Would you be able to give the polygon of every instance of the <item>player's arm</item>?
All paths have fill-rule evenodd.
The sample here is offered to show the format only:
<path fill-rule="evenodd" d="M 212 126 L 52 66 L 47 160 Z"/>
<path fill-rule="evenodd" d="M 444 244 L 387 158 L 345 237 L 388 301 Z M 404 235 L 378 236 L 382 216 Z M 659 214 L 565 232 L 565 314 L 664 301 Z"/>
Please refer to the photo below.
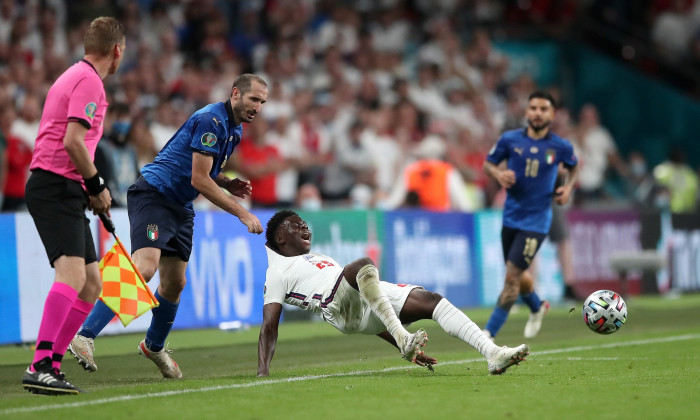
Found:
<path fill-rule="evenodd" d="M 236 178 L 232 179 L 220 172 L 215 180 L 216 184 L 230 193 L 240 198 L 244 198 L 252 193 L 252 187 L 249 181 L 243 180 Z"/>
<path fill-rule="evenodd" d="M 262 377 L 269 376 L 269 366 L 274 354 L 276 343 L 278 336 L 278 329 L 282 308 L 282 304 L 273 302 L 263 305 L 263 323 L 260 330 L 258 346 L 258 365 L 257 376 Z"/>
<path fill-rule="evenodd" d="M 416 363 L 420 366 L 427 366 L 432 372 L 432 366 L 438 363 L 437 359 L 423 354 L 416 358 Z M 383 339 L 395 347 L 400 350 L 397 345 L 395 340 L 391 334 L 387 331 L 384 331 L 376 335 Z"/>
<path fill-rule="evenodd" d="M 502 187 L 507 189 L 511 187 L 515 184 L 516 179 L 515 174 L 512 170 L 506 168 L 502 169 L 496 165 L 487 160 L 483 164 L 483 169 L 486 174 L 497 181 Z"/>
<path fill-rule="evenodd" d="M 259 234 L 263 231 L 262 226 L 258 218 L 244 208 L 233 199 L 225 194 L 217 183 L 211 178 L 210 173 L 214 160 L 213 156 L 206 154 L 197 152 L 193 152 L 191 185 L 210 201 L 222 209 L 235 216 L 247 227 L 249 232 Z"/>
<path fill-rule="evenodd" d="M 87 127 L 79 122 L 69 121 L 67 125 L 67 130 L 63 142 L 64 148 L 80 174 L 84 178 L 87 190 L 90 196 L 90 207 L 95 214 L 105 213 L 108 212 L 111 204 L 111 196 L 109 192 L 105 187 L 104 182 L 99 175 L 85 143 L 85 137 L 88 131 Z"/>
<path fill-rule="evenodd" d="M 578 165 L 574 165 L 576 166 L 567 167 L 568 171 L 568 175 L 567 180 L 564 184 L 558 187 L 555 191 L 555 195 L 554 202 L 560 205 L 566 204 L 569 200 L 572 191 L 575 184 L 577 180 L 578 174 Z"/>

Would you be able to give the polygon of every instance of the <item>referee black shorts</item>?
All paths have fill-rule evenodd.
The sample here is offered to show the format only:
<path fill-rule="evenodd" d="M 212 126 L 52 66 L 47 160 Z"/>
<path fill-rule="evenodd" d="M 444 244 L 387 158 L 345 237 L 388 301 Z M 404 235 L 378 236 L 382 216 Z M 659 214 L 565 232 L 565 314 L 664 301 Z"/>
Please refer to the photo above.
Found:
<path fill-rule="evenodd" d="M 35 169 L 28 179 L 25 190 L 26 203 L 46 251 L 50 264 L 54 267 L 54 261 L 62 255 L 80 257 L 84 258 L 86 265 L 97 261 L 95 246 L 90 228 L 90 222 L 85 213 L 88 203 L 88 197 L 79 182 L 64 177 L 51 172 Z"/>

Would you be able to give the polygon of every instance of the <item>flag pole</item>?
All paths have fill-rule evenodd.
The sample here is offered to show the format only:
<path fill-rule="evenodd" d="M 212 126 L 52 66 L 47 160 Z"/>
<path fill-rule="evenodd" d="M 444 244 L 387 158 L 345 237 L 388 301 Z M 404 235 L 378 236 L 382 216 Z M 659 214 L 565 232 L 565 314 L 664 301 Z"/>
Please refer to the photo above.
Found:
<path fill-rule="evenodd" d="M 132 266 L 137 276 L 141 282 L 144 288 L 157 307 L 159 305 L 158 301 L 144 279 L 138 268 L 133 261 L 120 240 L 116 234 L 115 226 L 112 220 L 104 213 L 100 213 L 99 217 L 106 231 L 112 234 L 121 250 L 124 255 Z"/>

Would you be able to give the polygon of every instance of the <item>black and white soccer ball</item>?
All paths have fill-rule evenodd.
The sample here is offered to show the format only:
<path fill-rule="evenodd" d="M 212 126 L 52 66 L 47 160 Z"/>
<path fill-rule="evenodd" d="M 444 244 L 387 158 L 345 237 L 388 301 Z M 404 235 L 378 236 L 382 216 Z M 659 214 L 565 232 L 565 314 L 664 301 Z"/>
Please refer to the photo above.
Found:
<path fill-rule="evenodd" d="M 623 326 L 627 320 L 627 307 L 625 302 L 619 294 L 613 291 L 607 290 L 599 290 L 589 295 L 584 303 L 583 310 L 583 317 L 584 321 L 590 330 L 600 334 L 611 334 L 615 332 Z"/>

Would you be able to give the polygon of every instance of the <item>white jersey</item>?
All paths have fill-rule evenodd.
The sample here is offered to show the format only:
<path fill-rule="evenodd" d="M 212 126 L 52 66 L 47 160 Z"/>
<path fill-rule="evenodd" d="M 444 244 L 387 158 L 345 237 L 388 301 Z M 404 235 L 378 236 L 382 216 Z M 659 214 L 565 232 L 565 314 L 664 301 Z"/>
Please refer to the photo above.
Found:
<path fill-rule="evenodd" d="M 282 256 L 266 246 L 268 261 L 268 267 L 266 275 L 264 298 L 264 304 L 273 303 L 287 303 L 318 314 L 332 302 L 341 280 L 344 267 L 340 265 L 332 258 L 321 254 L 311 253 L 298 256 L 288 257 Z"/>

